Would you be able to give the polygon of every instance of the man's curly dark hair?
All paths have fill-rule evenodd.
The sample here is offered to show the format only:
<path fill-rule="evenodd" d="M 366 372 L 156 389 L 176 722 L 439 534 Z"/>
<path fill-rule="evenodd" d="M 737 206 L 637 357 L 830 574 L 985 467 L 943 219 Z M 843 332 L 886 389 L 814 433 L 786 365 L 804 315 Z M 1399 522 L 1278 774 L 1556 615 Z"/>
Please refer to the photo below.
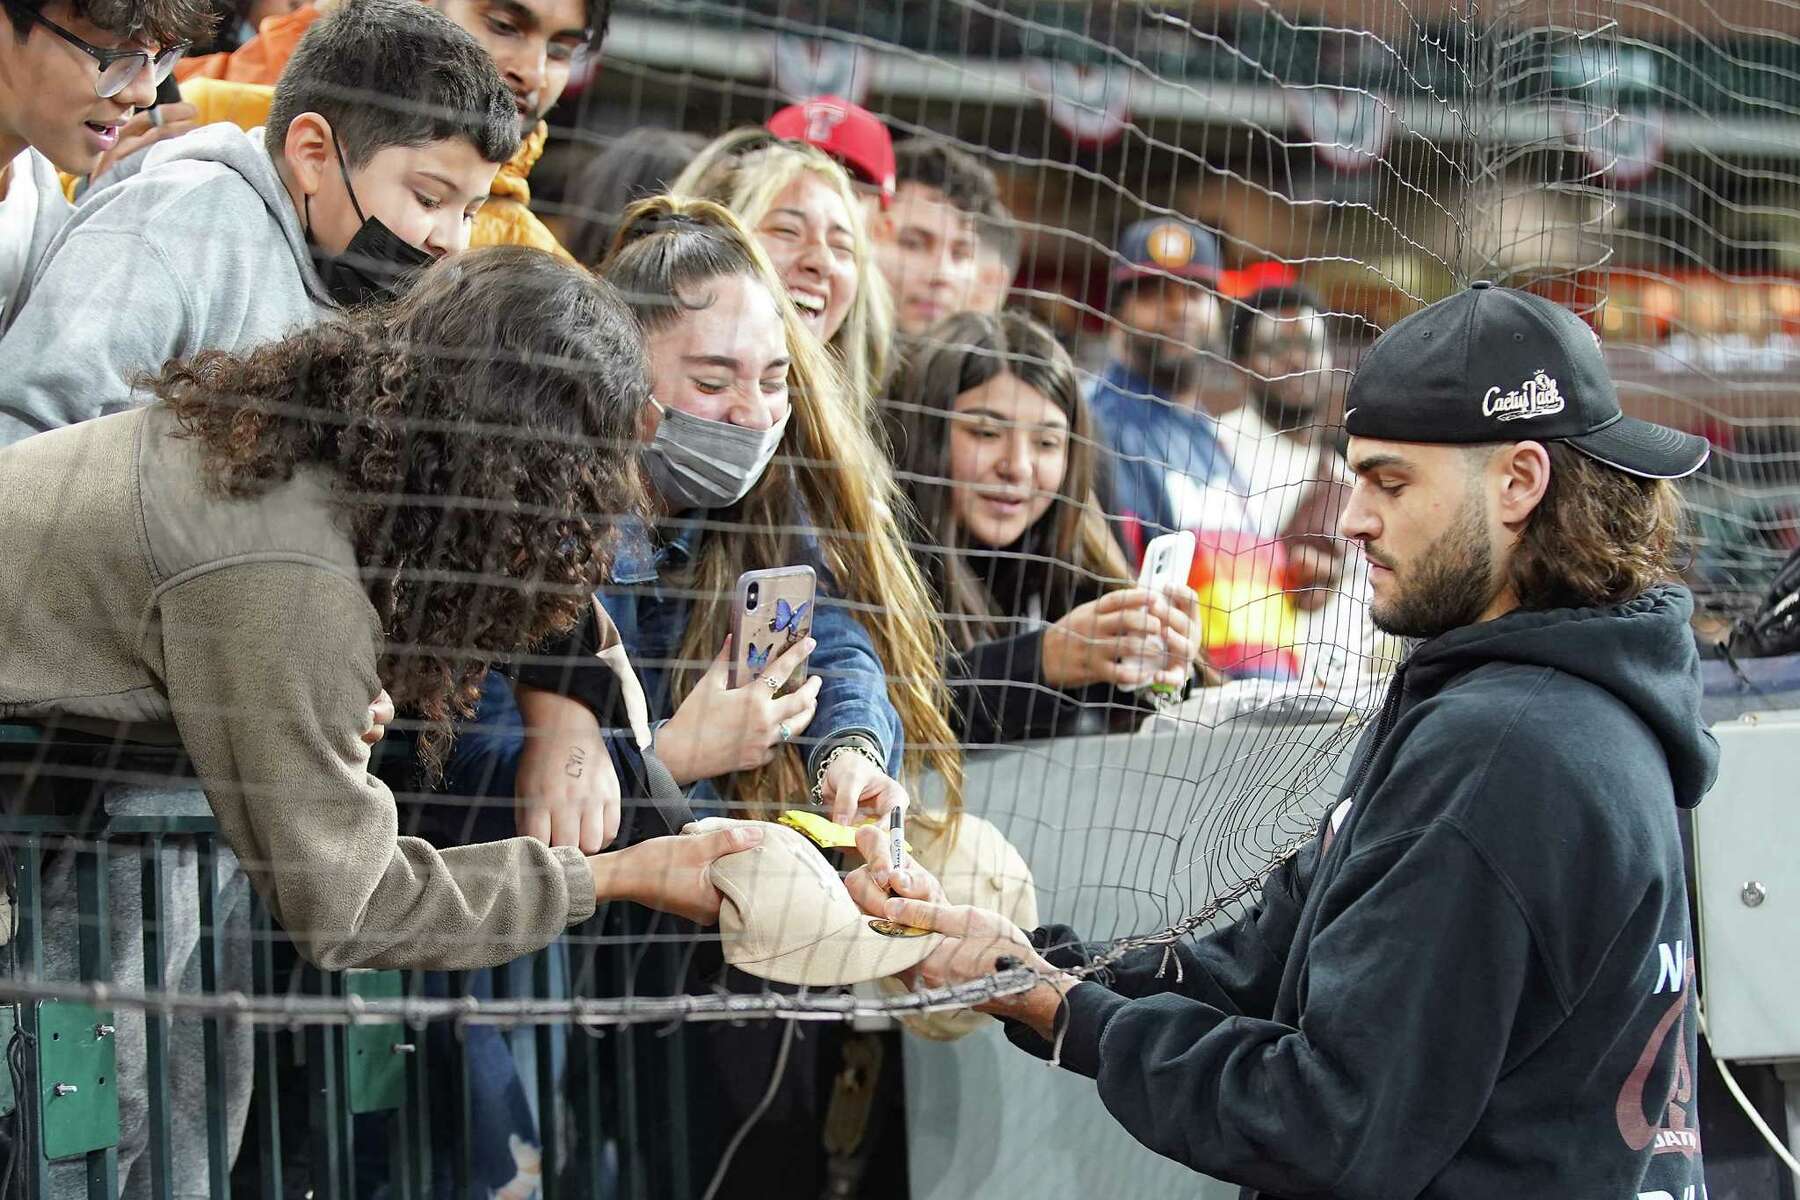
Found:
<path fill-rule="evenodd" d="M 225 496 L 252 496 L 313 468 L 330 477 L 386 640 L 380 676 L 398 706 L 425 721 L 419 753 L 429 779 L 440 778 L 454 719 L 473 715 L 483 675 L 494 660 L 527 650 L 573 625 L 601 581 L 613 520 L 643 508 L 633 443 L 649 386 L 639 327 L 611 285 L 537 250 L 497 246 L 444 260 L 427 271 L 404 300 L 360 310 L 240 356 L 212 351 L 169 365 L 147 384 L 200 443 L 210 485 Z"/>

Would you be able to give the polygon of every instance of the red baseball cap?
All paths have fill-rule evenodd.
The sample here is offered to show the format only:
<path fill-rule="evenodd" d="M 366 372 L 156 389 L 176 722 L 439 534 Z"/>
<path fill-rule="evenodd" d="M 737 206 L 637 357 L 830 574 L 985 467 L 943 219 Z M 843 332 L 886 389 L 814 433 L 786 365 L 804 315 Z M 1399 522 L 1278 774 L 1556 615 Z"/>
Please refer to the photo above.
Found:
<path fill-rule="evenodd" d="M 811 143 L 842 163 L 855 178 L 878 189 L 882 208 L 886 208 L 894 195 L 896 170 L 892 139 L 884 124 L 872 112 L 837 96 L 822 95 L 782 109 L 769 118 L 765 128 L 780 138 Z"/>

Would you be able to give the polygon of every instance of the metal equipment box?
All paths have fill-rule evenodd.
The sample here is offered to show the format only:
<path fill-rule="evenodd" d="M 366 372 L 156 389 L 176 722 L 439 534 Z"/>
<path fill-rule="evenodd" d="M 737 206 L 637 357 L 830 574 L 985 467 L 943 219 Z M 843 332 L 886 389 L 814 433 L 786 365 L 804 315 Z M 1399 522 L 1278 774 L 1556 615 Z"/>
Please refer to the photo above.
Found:
<path fill-rule="evenodd" d="M 1800 1060 L 1800 711 L 1749 714 L 1713 727 L 1722 751 L 1719 781 L 1694 812 L 1693 831 L 1699 917 L 1699 973 L 1712 1051 L 1720 1059 L 1750 1061 Z"/>

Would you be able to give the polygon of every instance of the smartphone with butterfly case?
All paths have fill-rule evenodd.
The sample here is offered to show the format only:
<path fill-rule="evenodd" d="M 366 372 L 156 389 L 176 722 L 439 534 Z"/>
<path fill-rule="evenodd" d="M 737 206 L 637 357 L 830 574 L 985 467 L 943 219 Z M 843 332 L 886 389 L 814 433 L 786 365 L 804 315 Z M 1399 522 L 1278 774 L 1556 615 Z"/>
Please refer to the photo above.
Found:
<path fill-rule="evenodd" d="M 746 572 L 738 580 L 732 609 L 730 687 L 741 687 L 759 678 L 770 665 L 795 643 L 810 635 L 813 619 L 817 576 L 810 566 L 795 566 Z M 806 663 L 804 659 L 785 684 L 783 691 L 792 690 L 806 680 Z"/>

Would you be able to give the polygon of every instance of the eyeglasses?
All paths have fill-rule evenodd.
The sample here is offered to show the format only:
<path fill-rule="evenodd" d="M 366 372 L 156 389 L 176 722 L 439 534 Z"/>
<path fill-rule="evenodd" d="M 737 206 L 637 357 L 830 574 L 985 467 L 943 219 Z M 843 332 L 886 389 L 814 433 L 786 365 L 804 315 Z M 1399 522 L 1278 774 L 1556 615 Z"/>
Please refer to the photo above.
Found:
<path fill-rule="evenodd" d="M 154 56 L 144 50 L 113 50 L 96 47 L 34 10 L 6 6 L 17 11 L 23 11 L 37 22 L 93 59 L 97 65 L 96 93 L 100 98 L 112 98 L 129 86 L 147 69 L 151 74 L 152 83 L 159 85 L 166 79 L 189 47 L 189 43 L 182 43 L 163 49 Z"/>

